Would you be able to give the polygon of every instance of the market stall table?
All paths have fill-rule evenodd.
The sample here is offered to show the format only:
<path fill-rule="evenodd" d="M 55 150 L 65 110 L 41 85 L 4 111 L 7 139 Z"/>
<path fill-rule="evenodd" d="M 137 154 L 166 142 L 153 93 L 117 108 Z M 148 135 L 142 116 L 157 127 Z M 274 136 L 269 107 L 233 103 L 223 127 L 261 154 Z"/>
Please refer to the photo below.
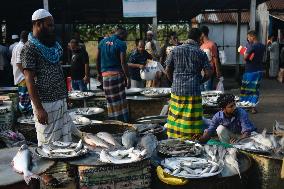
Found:
<path fill-rule="evenodd" d="M 27 186 L 25 182 L 24 183 L 23 175 L 21 174 L 16 173 L 11 165 L 11 162 L 13 158 L 16 154 L 19 149 L 19 147 L 15 147 L 13 148 L 9 148 L 1 149 L 0 152 L 0 188 L 27 188 Z M 34 156 L 33 159 L 35 163 L 31 171 L 36 174 L 39 175 L 45 172 L 54 165 L 54 161 L 47 160 Z"/>

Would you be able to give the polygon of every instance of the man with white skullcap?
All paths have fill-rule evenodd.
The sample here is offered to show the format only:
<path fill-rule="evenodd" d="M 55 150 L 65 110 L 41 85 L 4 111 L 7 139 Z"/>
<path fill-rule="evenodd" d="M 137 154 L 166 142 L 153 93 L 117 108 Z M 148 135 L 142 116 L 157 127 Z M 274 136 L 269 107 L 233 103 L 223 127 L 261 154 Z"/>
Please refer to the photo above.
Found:
<path fill-rule="evenodd" d="M 37 135 L 38 145 L 48 144 L 55 141 L 72 142 L 72 134 L 81 138 L 83 134 L 75 127 L 68 113 L 66 99 L 68 94 L 64 77 L 61 65 L 59 62 L 62 55 L 63 51 L 60 45 L 56 40 L 55 30 L 53 17 L 47 10 L 39 9 L 34 12 L 32 16 L 32 33 L 29 34 L 29 38 L 21 53 L 21 61 L 23 66 L 25 78 L 32 103 L 35 120 L 35 124 Z"/>
<path fill-rule="evenodd" d="M 13 43 L 9 46 L 9 50 L 10 56 L 12 56 L 12 52 L 14 48 L 19 42 L 18 43 L 19 37 L 18 35 L 13 35 L 11 36 L 12 42 Z"/>

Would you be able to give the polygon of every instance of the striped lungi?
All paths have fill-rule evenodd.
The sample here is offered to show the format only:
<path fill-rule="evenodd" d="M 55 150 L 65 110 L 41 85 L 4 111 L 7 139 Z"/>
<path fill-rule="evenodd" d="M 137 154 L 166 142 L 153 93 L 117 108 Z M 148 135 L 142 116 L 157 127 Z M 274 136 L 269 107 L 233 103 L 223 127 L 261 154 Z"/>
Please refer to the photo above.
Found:
<path fill-rule="evenodd" d="M 171 97 L 168 117 L 167 124 L 167 134 L 169 138 L 171 138 L 192 139 L 193 136 L 200 136 L 202 133 L 203 124 L 203 120 L 202 97 L 200 96 L 179 96 L 172 94 Z"/>
<path fill-rule="evenodd" d="M 36 109 L 33 104 L 33 110 L 35 117 L 35 125 L 37 134 L 38 146 L 40 146 L 43 144 L 48 144 L 54 141 L 72 142 L 72 134 L 76 136 L 81 137 L 81 133 L 76 127 L 71 119 L 71 118 L 67 110 L 67 104 L 66 99 L 61 99 L 63 100 L 58 100 L 54 102 L 48 102 L 42 103 L 43 109 L 47 112 L 48 116 L 48 125 L 43 125 L 38 122 Z"/>
<path fill-rule="evenodd" d="M 245 73 L 243 76 L 242 84 L 241 88 L 240 97 L 240 101 L 244 101 L 249 102 L 255 104 L 257 104 L 259 100 L 259 92 L 260 82 L 262 78 L 263 74 L 263 72 L 259 72 L 261 71 L 257 72 Z"/>
<path fill-rule="evenodd" d="M 128 110 L 128 106 L 126 98 L 125 87 L 125 80 L 123 76 L 124 75 L 118 74 L 116 75 L 108 76 L 104 76 L 103 79 L 103 87 L 107 101 L 108 117 L 111 119 L 119 120 L 124 122 L 128 122 L 129 118 Z"/>
<path fill-rule="evenodd" d="M 22 113 L 26 113 L 32 110 L 32 108 L 31 101 L 29 96 L 28 91 L 25 80 L 23 80 L 19 83 L 18 84 L 18 90 L 19 102 L 18 107 L 20 112 Z"/>

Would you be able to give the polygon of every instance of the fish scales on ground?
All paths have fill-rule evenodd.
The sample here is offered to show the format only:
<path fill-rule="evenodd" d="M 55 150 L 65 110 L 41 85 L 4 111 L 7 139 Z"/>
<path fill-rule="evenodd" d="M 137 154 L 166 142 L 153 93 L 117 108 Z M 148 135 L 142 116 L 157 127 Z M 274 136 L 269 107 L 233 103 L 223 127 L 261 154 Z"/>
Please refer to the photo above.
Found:
<path fill-rule="evenodd" d="M 26 144 L 22 145 L 16 155 L 13 159 L 11 163 L 15 171 L 19 173 L 23 174 L 25 182 L 26 182 L 28 185 L 30 181 L 32 177 L 33 178 L 39 179 L 39 176 L 31 172 L 32 166 L 32 156 L 31 152 Z"/>
<path fill-rule="evenodd" d="M 132 131 L 128 130 L 124 132 L 122 136 L 122 143 L 124 147 L 128 149 L 132 147 L 135 147 L 138 141 L 138 136 L 136 131 Z"/>
<path fill-rule="evenodd" d="M 112 135 L 112 134 L 105 132 L 100 132 L 96 134 L 99 138 L 110 144 L 114 146 L 120 147 L 121 146 L 119 142 L 115 140 L 113 136 Z"/>

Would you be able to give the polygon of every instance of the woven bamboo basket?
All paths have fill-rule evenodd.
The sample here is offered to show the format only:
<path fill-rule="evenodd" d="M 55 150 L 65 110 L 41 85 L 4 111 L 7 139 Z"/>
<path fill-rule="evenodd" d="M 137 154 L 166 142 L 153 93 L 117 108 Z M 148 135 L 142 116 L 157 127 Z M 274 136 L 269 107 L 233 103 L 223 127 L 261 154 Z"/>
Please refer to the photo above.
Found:
<path fill-rule="evenodd" d="M 260 189 L 283 189 L 284 187 L 284 170 L 281 169 L 284 169 L 283 163 L 283 159 L 279 158 L 275 158 L 262 155 L 255 154 L 249 153 L 245 153 L 247 154 L 254 160 L 253 163 L 253 173 L 251 179 L 253 180 L 254 186 L 255 188 Z"/>
<path fill-rule="evenodd" d="M 157 99 L 149 100 L 128 100 L 129 110 L 130 116 L 130 120 L 133 121 L 134 121 L 139 118 L 147 116 L 160 115 L 162 109 L 164 105 L 166 105 L 168 101 L 168 98 L 155 98 Z"/>
<path fill-rule="evenodd" d="M 34 124 L 19 124 L 19 123 L 15 126 L 15 130 L 23 134 L 26 140 L 34 143 L 37 143 L 37 136 L 36 129 Z"/>
<path fill-rule="evenodd" d="M 78 128 L 81 130 L 81 131 L 90 133 L 107 132 L 113 134 L 121 134 L 125 132 L 123 131 L 130 130 L 134 130 L 134 128 L 132 124 L 126 123 L 119 121 L 111 120 L 107 120 L 102 123 L 98 123 L 81 127 Z"/>
<path fill-rule="evenodd" d="M 139 162 L 121 165 L 108 164 L 93 166 L 78 166 L 78 172 L 80 180 L 80 188 L 90 188 L 94 189 L 103 188 L 122 189 L 120 188 L 129 189 L 146 189 L 150 188 L 151 182 L 151 171 L 150 160 L 146 159 Z"/>

